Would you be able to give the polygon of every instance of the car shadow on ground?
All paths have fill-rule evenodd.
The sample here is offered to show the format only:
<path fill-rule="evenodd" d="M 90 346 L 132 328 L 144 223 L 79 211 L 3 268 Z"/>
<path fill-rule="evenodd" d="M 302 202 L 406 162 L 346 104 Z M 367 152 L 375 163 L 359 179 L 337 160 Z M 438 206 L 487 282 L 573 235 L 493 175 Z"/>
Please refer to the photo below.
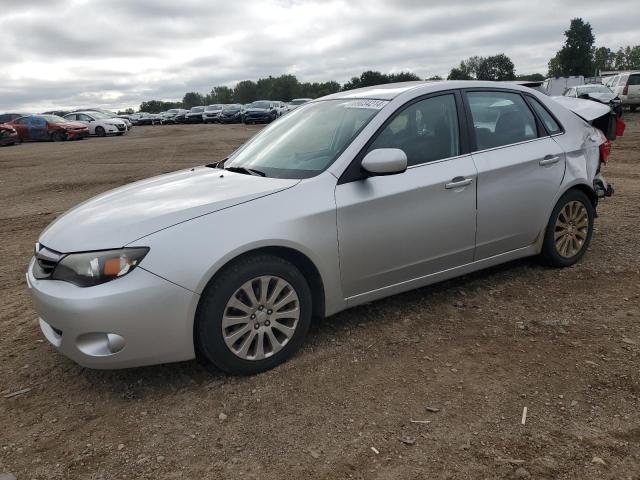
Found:
<path fill-rule="evenodd" d="M 362 323 L 362 317 L 375 316 L 376 322 L 391 323 L 398 321 L 398 308 L 407 305 L 414 305 L 418 302 L 424 302 L 425 297 L 433 298 L 436 303 L 429 306 L 434 307 L 452 305 L 459 299 L 461 290 L 483 287 L 486 283 L 496 286 L 510 281 L 530 269 L 543 273 L 546 269 L 534 258 L 528 258 L 513 261 L 432 285 L 389 297 L 341 312 L 329 318 L 315 321 L 307 338 L 306 346 L 288 362 L 294 362 L 309 348 L 316 349 L 330 342 L 330 338 L 336 335 L 336 329 L 354 329 Z M 158 398 L 186 389 L 209 387 L 232 382 L 241 382 L 248 377 L 233 377 L 209 367 L 205 367 L 196 360 L 176 363 L 117 370 L 95 370 L 79 367 L 61 356 L 61 361 L 68 362 L 68 375 L 75 369 L 93 389 L 100 390 L 106 395 L 114 396 L 125 401 L 134 401 L 151 397 Z"/>

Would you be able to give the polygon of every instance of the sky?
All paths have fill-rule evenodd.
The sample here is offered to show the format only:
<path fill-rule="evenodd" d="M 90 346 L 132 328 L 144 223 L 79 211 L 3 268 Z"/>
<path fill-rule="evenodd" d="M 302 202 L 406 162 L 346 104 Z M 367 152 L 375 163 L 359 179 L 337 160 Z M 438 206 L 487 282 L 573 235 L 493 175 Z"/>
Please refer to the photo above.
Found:
<path fill-rule="evenodd" d="M 592 24 L 598 46 L 617 47 L 640 44 L 640 11 L 635 0 L 616 0 L 615 5 L 603 0 L 530 1 L 455 0 L 443 1 L 415 0 L 227 0 L 0 0 L 0 111 L 36 112 L 71 107 L 135 108 L 144 100 L 180 100 L 186 91 L 209 92 L 214 85 L 233 85 L 241 80 L 290 73 L 302 81 L 345 81 L 369 69 L 385 72 L 411 71 L 422 77 L 448 74 L 449 70 L 470 56 L 505 53 L 513 60 L 518 74 L 546 73 L 548 61 L 562 45 L 571 18 L 579 16 Z"/>

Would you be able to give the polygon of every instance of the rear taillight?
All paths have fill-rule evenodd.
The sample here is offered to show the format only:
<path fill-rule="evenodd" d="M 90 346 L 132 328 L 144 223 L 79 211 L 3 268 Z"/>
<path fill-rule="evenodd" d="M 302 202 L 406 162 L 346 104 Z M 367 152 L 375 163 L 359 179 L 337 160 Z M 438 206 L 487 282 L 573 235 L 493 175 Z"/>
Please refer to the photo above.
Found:
<path fill-rule="evenodd" d="M 625 122 L 619 117 L 616 120 L 616 137 L 622 137 L 624 134 L 626 126 Z"/>
<path fill-rule="evenodd" d="M 628 80 L 627 83 L 624 87 L 622 91 L 622 95 L 628 95 L 629 86 L 628 84 Z"/>
<path fill-rule="evenodd" d="M 607 164 L 612 147 L 612 143 L 610 140 L 606 139 L 605 140 L 599 147 L 600 153 L 600 159 L 603 164 Z"/>

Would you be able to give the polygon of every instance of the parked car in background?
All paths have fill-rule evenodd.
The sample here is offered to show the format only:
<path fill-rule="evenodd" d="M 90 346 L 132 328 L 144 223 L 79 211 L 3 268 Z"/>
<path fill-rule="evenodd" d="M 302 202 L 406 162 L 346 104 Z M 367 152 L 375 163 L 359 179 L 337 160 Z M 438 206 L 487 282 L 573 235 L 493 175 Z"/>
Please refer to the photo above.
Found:
<path fill-rule="evenodd" d="M 154 125 L 160 123 L 160 118 L 156 115 L 144 112 L 140 112 L 129 116 L 134 125 Z"/>
<path fill-rule="evenodd" d="M 608 87 L 602 84 L 585 84 L 568 88 L 563 94 L 563 96 L 578 98 L 595 101 L 609 105 L 616 114 L 620 116 L 622 113 L 622 106 L 620 98 Z"/>
<path fill-rule="evenodd" d="M 126 123 L 122 119 L 114 118 L 101 112 L 91 111 L 84 112 L 80 112 L 70 113 L 64 116 L 65 119 L 72 121 L 79 122 L 87 126 L 91 135 L 95 135 L 100 137 L 104 137 L 108 135 L 124 135 L 127 131 Z"/>
<path fill-rule="evenodd" d="M 162 124 L 174 124 L 175 122 L 175 116 L 182 110 L 180 109 L 168 109 L 162 116 Z"/>
<path fill-rule="evenodd" d="M 277 112 L 277 116 L 279 117 L 285 114 L 289 111 L 288 107 L 286 103 L 281 101 L 274 101 L 272 102 Z"/>
<path fill-rule="evenodd" d="M 291 100 L 289 103 L 289 111 L 293 110 L 298 107 L 312 100 L 311 98 L 298 98 Z"/>
<path fill-rule="evenodd" d="M 242 105 L 238 104 L 227 104 L 222 106 L 222 109 L 218 117 L 218 121 L 225 124 L 228 123 L 242 123 L 241 110 Z"/>
<path fill-rule="evenodd" d="M 243 121 L 245 124 L 270 123 L 278 117 L 278 110 L 272 101 L 264 100 L 261 100 L 250 103 L 246 108 L 243 115 Z"/>
<path fill-rule="evenodd" d="M 202 119 L 203 123 L 219 123 L 219 116 L 222 111 L 223 105 L 221 104 L 212 104 L 214 105 L 209 105 L 205 107 L 202 113 Z"/>
<path fill-rule="evenodd" d="M 203 123 L 203 115 L 205 108 L 204 106 L 196 106 L 191 108 L 185 117 L 185 123 Z"/>
<path fill-rule="evenodd" d="M 180 109 L 178 113 L 173 117 L 173 123 L 175 124 L 186 123 L 186 116 L 189 112 L 189 110 L 181 109 Z"/>
<path fill-rule="evenodd" d="M 640 107 L 640 71 L 635 71 L 631 72 L 618 74 L 606 79 L 606 84 L 620 99 L 623 106 L 629 107 L 632 112 Z"/>
<path fill-rule="evenodd" d="M 53 115 L 31 115 L 18 118 L 9 123 L 17 132 L 21 141 L 57 141 L 76 140 L 85 138 L 89 136 L 89 129 L 83 123 L 77 122 L 73 122 L 61 117 Z"/>
<path fill-rule="evenodd" d="M 57 218 L 39 237 L 26 276 L 43 335 L 58 351 L 87 368 L 123 368 L 197 358 L 231 374 L 254 374 L 283 363 L 302 346 L 313 316 L 328 316 L 351 307 L 520 258 L 534 255 L 553 267 L 570 267 L 583 257 L 591 241 L 598 202 L 610 192 L 601 173 L 608 156 L 606 136 L 587 122 L 593 117 L 606 116 L 611 110 L 604 104 L 560 96 L 570 108 L 585 108 L 583 119 L 548 96 L 523 87 L 495 82 L 444 81 L 435 83 L 391 84 L 337 93 L 306 104 L 260 132 L 220 163 L 178 171 L 139 182 L 96 196 Z M 270 105 L 257 104 L 255 108 L 269 112 Z"/>
<path fill-rule="evenodd" d="M 0 123 L 8 123 L 18 118 L 30 115 L 31 114 L 25 113 L 2 113 L 4 114 L 0 114 Z"/>
<path fill-rule="evenodd" d="M 14 126 L 7 124 L 0 123 L 0 146 L 14 145 L 21 142 L 20 138 Z"/>

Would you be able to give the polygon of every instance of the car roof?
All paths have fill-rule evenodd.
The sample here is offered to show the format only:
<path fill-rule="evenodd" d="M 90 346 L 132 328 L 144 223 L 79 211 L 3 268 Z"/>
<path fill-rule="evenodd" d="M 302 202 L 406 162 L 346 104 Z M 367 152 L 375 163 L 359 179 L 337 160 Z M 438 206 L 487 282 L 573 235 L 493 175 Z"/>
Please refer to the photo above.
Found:
<path fill-rule="evenodd" d="M 528 91 L 528 89 L 515 83 L 509 82 L 478 81 L 472 80 L 453 80 L 451 81 L 418 81 L 394 83 L 380 85 L 339 92 L 323 97 L 322 100 L 333 99 L 349 99 L 362 98 L 382 100 L 391 100 L 404 93 L 410 91 L 415 91 L 416 95 L 429 93 L 446 90 L 464 88 L 502 88 L 523 91 Z"/>

